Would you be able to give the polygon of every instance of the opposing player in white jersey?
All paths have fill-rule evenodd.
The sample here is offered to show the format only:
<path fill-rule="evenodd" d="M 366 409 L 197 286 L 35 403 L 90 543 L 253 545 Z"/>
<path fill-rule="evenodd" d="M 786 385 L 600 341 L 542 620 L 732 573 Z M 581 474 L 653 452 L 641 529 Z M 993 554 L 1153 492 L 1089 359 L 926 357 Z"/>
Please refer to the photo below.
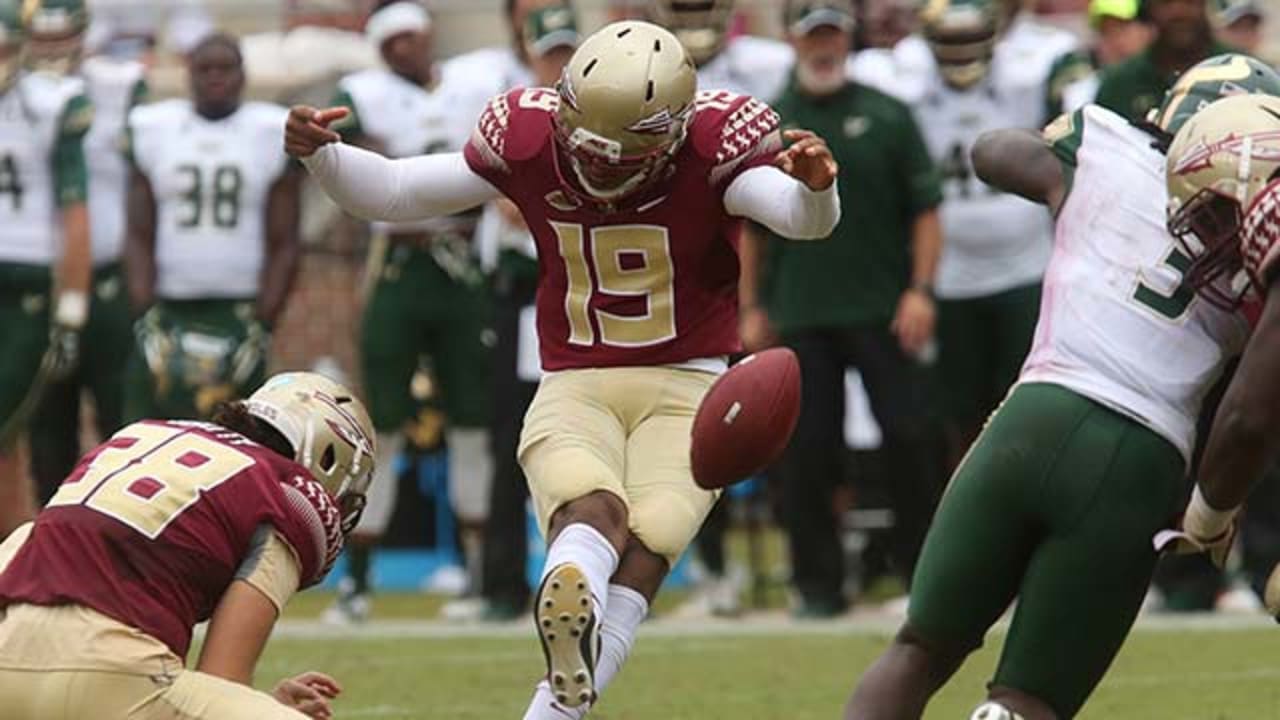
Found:
<path fill-rule="evenodd" d="M 968 155 L 981 133 L 1010 126 L 1037 130 L 1047 122 L 1044 99 L 1052 61 L 1070 48 L 1070 39 L 1019 17 L 1001 32 L 1002 4 L 994 0 L 938 0 L 923 6 L 921 36 L 902 40 L 880 72 L 855 73 L 855 79 L 893 94 L 912 106 L 931 153 L 943 173 L 945 198 L 941 212 L 945 240 L 937 274 L 939 366 L 954 463 L 972 441 L 984 420 L 1013 382 L 1029 347 L 1036 319 L 1040 280 L 1048 258 L 1052 224 L 1042 208 L 983 183 L 973 172 Z M 929 57 L 906 50 L 913 43 L 927 46 Z"/>
<path fill-rule="evenodd" d="M 87 317 L 91 258 L 83 139 L 93 116 L 81 80 L 23 70 L 24 47 L 32 3 L 0 0 L 0 329 L 5 337 L 5 351 L 0 356 L 0 534 L 9 532 L 33 512 L 28 485 L 20 480 L 14 449 L 46 382 L 70 371 L 78 360 L 78 337 Z"/>
<path fill-rule="evenodd" d="M 475 244 L 482 266 L 490 278 L 494 334 L 491 439 L 493 474 L 483 538 L 479 594 L 460 597 L 442 606 L 440 615 L 449 620 L 511 621 L 528 609 L 532 593 L 527 576 L 529 538 L 527 520 L 528 482 L 515 457 L 524 419 L 538 385 L 535 293 L 538 274 L 536 243 L 515 206 L 505 198 L 486 205 L 476 229 Z M 520 87 L 549 87 L 555 84 L 581 38 L 577 13 L 569 0 L 508 0 L 505 11 L 513 42 L 506 46 L 481 49 L 449 60 L 442 65 L 445 83 L 462 84 L 484 105 L 495 95 Z"/>
<path fill-rule="evenodd" d="M 1205 302 L 1193 292 L 1184 275 L 1192 262 L 1165 229 L 1165 159 L 1160 147 L 1199 107 L 1226 93 L 1280 91 L 1280 75 L 1241 55 L 1213 58 L 1190 70 L 1168 94 L 1154 127 L 1139 127 L 1100 106 L 1089 105 L 1052 123 L 1041 136 L 1020 129 L 985 134 L 974 150 L 974 166 L 985 181 L 1048 206 L 1056 215 L 1056 233 L 1034 346 L 1018 382 L 956 472 L 931 527 L 914 580 L 908 619 L 887 651 L 863 677 L 847 709 L 846 718 L 919 718 L 932 694 L 946 682 L 1015 598 L 1019 600 L 986 703 L 972 717 L 986 720 L 1073 718 L 1099 681 L 1124 640 L 1143 600 L 1158 555 L 1151 539 L 1179 513 L 1202 400 L 1228 359 L 1243 348 L 1248 326 L 1242 314 Z"/>
<path fill-rule="evenodd" d="M 489 312 L 488 291 L 472 245 L 478 214 L 470 213 L 416 222 L 374 223 L 368 275 L 372 282 L 363 312 L 359 345 L 364 389 L 378 434 L 380 478 L 352 539 L 349 570 L 338 599 L 324 618 L 331 622 L 360 621 L 369 615 L 369 552 L 387 528 L 395 508 L 397 487 L 395 458 L 402 450 L 406 431 L 418 418 L 419 408 L 409 388 L 424 356 L 428 356 L 447 425 L 449 496 L 459 526 L 465 564 L 475 585 L 479 572 L 481 535 L 487 514 L 492 468 L 487 429 L 490 409 L 491 349 L 487 344 Z M 432 18 L 416 0 L 402 0 L 382 6 L 367 20 L 365 35 L 384 60 L 384 66 L 343 77 L 333 104 L 351 111 L 339 129 L 345 140 L 393 158 L 461 151 L 486 99 L 471 87 L 477 82 L 445 71 L 432 58 Z"/>
<path fill-rule="evenodd" d="M 126 259 L 131 306 L 140 317 L 136 329 L 137 341 L 126 372 L 125 420 L 147 417 L 204 417 L 217 402 L 239 397 L 263 380 L 271 330 L 284 308 L 299 262 L 298 222 L 300 170 L 279 150 L 277 139 L 287 112 L 277 105 L 241 101 L 245 77 L 237 39 L 215 34 L 198 43 L 188 60 L 192 97 L 141 106 L 131 111 L 128 123 L 131 175 L 128 204 Z"/>
<path fill-rule="evenodd" d="M 131 318 L 122 271 L 128 169 L 124 150 L 127 113 L 145 97 L 145 68 L 140 63 L 98 55 L 81 60 L 84 34 L 90 19 L 82 0 L 42 0 L 32 12 L 28 62 L 34 69 L 58 75 L 79 75 L 94 111 L 92 125 L 84 140 L 84 153 L 87 166 L 93 266 L 89 316 L 82 335 L 84 345 L 92 348 L 69 377 L 46 385 L 28 435 L 32 469 L 41 506 L 49 499 L 80 457 L 81 396 L 87 391 L 93 397 L 95 428 L 101 438 L 110 437 L 122 424 L 124 370 L 131 346 Z"/>
<path fill-rule="evenodd" d="M 752 35 L 730 35 L 735 0 L 652 0 L 649 11 L 652 20 L 673 32 L 693 58 L 698 70 L 698 80 L 701 87 L 718 88 L 771 101 L 779 96 L 787 83 L 795 58 L 789 45 L 780 41 Z"/>

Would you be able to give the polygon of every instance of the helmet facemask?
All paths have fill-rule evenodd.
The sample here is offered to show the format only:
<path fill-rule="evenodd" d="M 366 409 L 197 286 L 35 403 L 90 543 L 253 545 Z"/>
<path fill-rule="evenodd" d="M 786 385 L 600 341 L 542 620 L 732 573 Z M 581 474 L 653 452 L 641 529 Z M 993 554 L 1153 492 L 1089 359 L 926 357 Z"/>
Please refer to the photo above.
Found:
<path fill-rule="evenodd" d="M 71 3 L 53 4 L 40 4 L 28 21 L 28 38 L 25 64 L 34 70 L 62 75 L 68 75 L 75 72 L 82 58 L 84 36 L 88 23 L 88 17 L 81 3 Z"/>
<path fill-rule="evenodd" d="M 998 20 L 992 7 L 983 2 L 964 4 L 945 2 L 927 6 L 923 12 L 923 34 L 938 65 L 940 73 L 947 84 L 957 89 L 964 90 L 974 86 L 987 76 L 995 51 Z"/>
<path fill-rule="evenodd" d="M 1235 198 L 1211 188 L 1204 188 L 1175 210 L 1168 219 L 1168 230 L 1192 261 L 1184 276 L 1187 284 L 1213 306 L 1228 311 L 1235 311 L 1242 303 L 1248 286 L 1242 274 L 1243 265 L 1239 248 L 1239 238 L 1243 217 L 1240 204 Z M 1225 284 L 1218 279 L 1225 277 L 1231 279 Z"/>
<path fill-rule="evenodd" d="M 572 181 L 567 184 L 571 191 L 580 188 L 590 202 L 613 206 L 629 197 L 635 196 L 666 176 L 666 170 L 685 140 L 693 109 L 691 104 L 678 116 L 666 119 L 666 130 L 656 128 L 646 133 L 642 127 L 632 126 L 629 131 L 637 134 L 666 135 L 666 140 L 640 152 L 624 156 L 621 142 L 600 136 L 580 126 L 570 131 L 558 113 L 554 124 L 557 146 L 572 173 Z M 562 107 L 567 106 L 563 79 L 560 84 Z"/>

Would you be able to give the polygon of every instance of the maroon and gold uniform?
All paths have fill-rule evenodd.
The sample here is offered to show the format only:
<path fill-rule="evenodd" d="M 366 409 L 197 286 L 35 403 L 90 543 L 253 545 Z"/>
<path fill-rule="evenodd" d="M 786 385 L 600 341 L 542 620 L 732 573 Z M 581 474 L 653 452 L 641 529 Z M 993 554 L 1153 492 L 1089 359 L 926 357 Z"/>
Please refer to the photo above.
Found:
<path fill-rule="evenodd" d="M 727 214 L 723 193 L 743 171 L 772 163 L 780 147 L 777 114 L 756 99 L 723 91 L 699 93 L 687 139 L 673 159 L 669 177 L 616 211 L 604 212 L 565 193 L 553 122 L 561 99 L 553 89 L 516 89 L 489 102 L 464 153 L 469 167 L 518 205 L 537 242 L 540 268 L 536 311 L 543 368 L 549 372 L 574 368 L 667 365 L 730 354 L 740 349 L 737 328 L 737 286 L 739 270 L 736 243 L 740 220 Z"/>
<path fill-rule="evenodd" d="M 207 620 L 224 592 L 244 563 L 260 531 L 273 531 L 285 541 L 298 561 L 302 588 L 321 581 L 341 546 L 338 510 L 329 494 L 301 465 L 219 426 L 199 423 L 145 421 L 128 426 L 83 459 L 36 520 L 29 538 L 0 577 L 0 604 L 82 605 L 159 639 L 181 658 L 187 654 L 194 624 Z"/>

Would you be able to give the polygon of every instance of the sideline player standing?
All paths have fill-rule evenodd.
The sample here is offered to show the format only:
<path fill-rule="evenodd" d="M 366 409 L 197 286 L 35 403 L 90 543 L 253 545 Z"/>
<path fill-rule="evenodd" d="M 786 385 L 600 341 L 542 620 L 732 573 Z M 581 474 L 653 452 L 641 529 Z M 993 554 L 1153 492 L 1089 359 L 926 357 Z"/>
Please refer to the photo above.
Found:
<path fill-rule="evenodd" d="M 423 355 L 430 355 L 447 422 L 449 499 L 459 521 L 463 558 L 474 589 L 479 572 L 481 535 L 487 514 L 492 471 L 487 424 L 489 419 L 492 352 L 483 339 L 489 332 L 489 295 L 471 244 L 478 215 L 471 213 L 412 222 L 375 224 L 368 271 L 373 283 L 361 320 L 360 350 L 363 385 L 379 437 L 379 477 L 361 524 L 352 535 L 349 582 L 343 582 L 338 600 L 324 616 L 330 622 L 361 621 L 369 616 L 369 552 L 385 532 L 396 508 L 398 480 L 394 459 L 401 453 L 406 428 L 417 413 L 409 388 Z M 342 124 L 335 126 L 345 140 L 394 158 L 461 150 L 483 105 L 483 99 L 472 100 L 467 78 L 445 72 L 432 59 L 432 19 L 419 3 L 405 0 L 382 7 L 369 18 L 364 33 L 387 67 L 359 72 L 341 79 L 335 104 L 350 110 Z"/>
<path fill-rule="evenodd" d="M 0 533 L 7 533 L 30 517 L 32 509 L 28 486 L 17 468 L 16 445 L 45 383 L 72 371 L 79 358 L 79 334 L 87 318 L 91 264 L 86 175 L 83 142 L 93 116 L 80 79 L 22 70 L 27 29 L 17 0 L 0 0 L 0 325 L 4 338 L 4 351 L 0 355 Z"/>
<path fill-rule="evenodd" d="M 92 394 L 95 425 L 99 438 L 107 438 L 122 426 L 124 369 L 131 349 L 131 318 L 122 270 L 128 166 L 125 156 L 125 125 L 129 111 L 145 97 L 145 68 L 141 63 L 99 55 L 80 60 L 89 17 L 82 0 L 42 0 L 31 19 L 30 64 L 49 73 L 80 76 L 93 109 L 93 122 L 84 140 L 93 261 L 92 292 L 82 343 L 94 351 L 84 354 L 74 373 L 62 381 L 47 383 L 30 427 L 31 470 L 36 479 L 40 506 L 47 501 L 81 456 L 81 397 L 86 390 Z"/>
<path fill-rule="evenodd" d="M 823 238 L 839 219 L 835 164 L 822 140 L 801 130 L 788 133 L 796 144 L 782 151 L 776 113 L 755 99 L 715 90 L 697 95 L 694 65 L 672 34 L 647 22 L 622 22 L 605 27 L 586 40 L 572 58 L 557 89 L 516 90 L 492 99 L 463 155 L 450 154 L 391 161 L 343 144 L 325 126 L 346 111 L 294 108 L 287 127 L 285 142 L 341 206 L 361 216 L 401 221 L 456 212 L 505 195 L 517 204 L 538 242 L 541 277 L 537 309 L 544 378 L 525 423 L 519 452 L 549 549 L 535 608 L 548 669 L 526 717 L 555 717 L 554 703 L 578 717 L 625 661 L 637 627 L 670 567 L 691 539 L 717 496 L 694 485 L 688 468 L 691 424 L 696 408 L 730 353 L 738 349 L 736 306 L 738 267 L 732 240 L 740 217 L 751 218 L 790 238 Z"/>
<path fill-rule="evenodd" d="M 1101 106 L 1089 105 L 1054 122 L 1040 135 L 1020 129 L 986 134 L 975 147 L 974 166 L 986 182 L 1046 205 L 1056 216 L 1057 231 L 1034 344 L 1020 378 L 953 477 L 929 531 L 913 583 L 908 618 L 888 649 L 862 677 L 845 712 L 849 720 L 920 718 L 931 696 L 950 678 L 1016 597 L 1018 602 L 986 703 L 973 713 L 974 720 L 1047 720 L 1073 718 L 1096 686 L 1123 643 L 1143 601 L 1158 556 L 1151 539 L 1179 512 L 1203 397 L 1247 339 L 1244 317 L 1199 299 L 1187 283 L 1190 260 L 1166 230 L 1165 158 L 1158 148 L 1203 105 L 1229 93 L 1280 91 L 1280 76 L 1256 61 L 1237 55 L 1210 59 L 1188 72 L 1167 96 L 1153 125 L 1140 128 Z"/>
<path fill-rule="evenodd" d="M 205 417 L 219 401 L 243 396 L 265 373 L 271 329 L 282 311 L 297 271 L 300 252 L 298 233 L 300 171 L 274 144 L 286 110 L 267 103 L 241 102 L 245 78 L 238 40 L 225 35 L 211 35 L 196 46 L 188 60 L 193 100 L 175 99 L 136 108 L 129 117 L 131 171 L 126 248 L 129 293 L 134 312 L 141 315 L 136 346 L 129 363 L 125 393 L 125 420 L 147 417 Z"/>
<path fill-rule="evenodd" d="M 312 672 L 277 684 L 272 697 L 250 688 L 255 667 L 280 610 L 295 592 L 322 581 L 341 548 L 344 535 L 358 519 L 373 468 L 372 426 L 362 405 L 342 385 L 310 372 L 275 376 L 246 401 L 221 406 L 213 423 L 149 420 L 130 424 L 84 458 L 32 524 L 22 526 L 0 545 L 0 700 L 6 720 L 78 720 L 89 717 L 146 720 L 251 720 L 332 717 L 327 701 L 341 690 L 331 678 Z M 195 671 L 183 669 L 196 623 L 210 620 Z"/>

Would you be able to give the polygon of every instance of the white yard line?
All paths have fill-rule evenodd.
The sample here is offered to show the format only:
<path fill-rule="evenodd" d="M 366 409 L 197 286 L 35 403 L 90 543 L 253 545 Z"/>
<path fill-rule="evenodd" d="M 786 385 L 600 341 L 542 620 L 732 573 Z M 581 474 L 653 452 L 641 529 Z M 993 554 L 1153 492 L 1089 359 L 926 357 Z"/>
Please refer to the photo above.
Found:
<path fill-rule="evenodd" d="M 657 619 L 642 626 L 642 634 L 653 637 L 690 637 L 857 636 L 870 637 L 891 635 L 899 627 L 900 619 L 872 613 L 854 615 L 830 621 L 794 621 L 782 612 L 753 615 L 739 620 L 691 620 Z M 373 639 L 522 638 L 531 637 L 531 624 L 524 622 L 493 624 L 459 624 L 436 620 L 374 620 L 360 626 L 336 627 L 309 620 L 283 620 L 276 625 L 275 637 L 290 639 L 366 638 Z M 1139 618 L 1135 631 L 1141 633 L 1252 631 L 1276 629 L 1276 622 L 1266 615 L 1189 614 L 1154 614 Z"/>

